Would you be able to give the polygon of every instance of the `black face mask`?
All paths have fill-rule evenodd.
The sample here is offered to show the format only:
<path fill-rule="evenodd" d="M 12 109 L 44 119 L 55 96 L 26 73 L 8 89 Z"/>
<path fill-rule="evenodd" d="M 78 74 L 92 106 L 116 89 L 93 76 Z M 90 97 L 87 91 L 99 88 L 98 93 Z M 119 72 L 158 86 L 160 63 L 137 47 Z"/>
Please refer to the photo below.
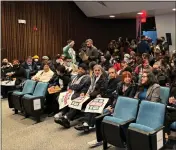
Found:
<path fill-rule="evenodd" d="M 2 65 L 7 65 L 7 62 L 2 62 Z"/>
<path fill-rule="evenodd" d="M 15 68 L 15 69 L 19 67 L 19 66 L 20 65 L 16 64 L 12 66 Z"/>
<path fill-rule="evenodd" d="M 157 75 L 159 71 L 157 69 L 153 69 L 153 74 L 156 75 Z"/>

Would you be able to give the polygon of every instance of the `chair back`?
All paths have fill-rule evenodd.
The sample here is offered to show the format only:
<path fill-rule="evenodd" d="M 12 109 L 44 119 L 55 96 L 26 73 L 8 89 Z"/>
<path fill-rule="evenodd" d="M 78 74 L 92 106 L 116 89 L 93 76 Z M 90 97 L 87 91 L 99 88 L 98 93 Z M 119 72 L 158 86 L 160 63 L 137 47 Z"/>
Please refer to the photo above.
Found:
<path fill-rule="evenodd" d="M 23 94 L 27 94 L 31 93 L 32 94 L 34 90 L 36 83 L 36 81 L 30 80 L 26 80 L 22 91 Z"/>
<path fill-rule="evenodd" d="M 164 122 L 166 106 L 163 104 L 154 102 L 146 101 L 145 100 L 141 102 L 137 118 L 136 123 L 139 124 L 155 129 L 159 128 L 159 127 L 163 126 Z"/>
<path fill-rule="evenodd" d="M 38 82 L 35 88 L 33 96 L 43 96 L 44 97 L 46 93 L 48 87 L 48 83 L 42 82 Z"/>
<path fill-rule="evenodd" d="M 113 116 L 117 118 L 119 118 L 124 120 L 128 120 L 134 118 L 136 118 L 137 114 L 138 107 L 139 101 L 139 100 L 132 98 L 127 97 L 119 96 L 117 100 L 117 102 L 114 110 L 114 114 Z"/>
<path fill-rule="evenodd" d="M 161 103 L 165 104 L 166 105 L 167 105 L 170 93 L 170 88 L 166 87 L 162 87 L 161 85 L 160 90 L 160 95 Z"/>

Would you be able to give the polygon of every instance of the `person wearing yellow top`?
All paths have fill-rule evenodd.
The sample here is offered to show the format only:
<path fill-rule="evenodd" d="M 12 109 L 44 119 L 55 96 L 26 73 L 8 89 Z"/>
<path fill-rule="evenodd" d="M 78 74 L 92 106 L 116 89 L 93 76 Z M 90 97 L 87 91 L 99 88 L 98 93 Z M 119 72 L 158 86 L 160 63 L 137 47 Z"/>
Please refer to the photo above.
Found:
<path fill-rule="evenodd" d="M 32 80 L 38 81 L 41 82 L 49 82 L 52 77 L 53 77 L 54 73 L 50 68 L 48 64 L 46 63 L 44 66 L 43 70 L 38 71 L 38 72 L 34 77 L 33 75 Z"/>

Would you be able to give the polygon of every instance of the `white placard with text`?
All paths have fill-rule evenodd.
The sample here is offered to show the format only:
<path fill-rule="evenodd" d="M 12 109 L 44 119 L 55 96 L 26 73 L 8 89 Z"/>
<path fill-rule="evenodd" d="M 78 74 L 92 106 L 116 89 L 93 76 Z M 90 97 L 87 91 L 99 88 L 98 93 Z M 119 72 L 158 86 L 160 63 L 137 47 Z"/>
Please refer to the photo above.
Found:
<path fill-rule="evenodd" d="M 83 105 L 83 104 L 90 98 L 86 96 L 84 97 L 79 97 L 75 99 L 70 101 L 69 106 L 71 108 L 72 108 L 76 109 L 81 110 Z"/>
<path fill-rule="evenodd" d="M 99 113 L 99 114 L 103 113 L 104 108 L 108 102 L 109 100 L 109 98 L 97 98 L 88 103 L 86 107 L 85 112 L 95 113 Z"/>

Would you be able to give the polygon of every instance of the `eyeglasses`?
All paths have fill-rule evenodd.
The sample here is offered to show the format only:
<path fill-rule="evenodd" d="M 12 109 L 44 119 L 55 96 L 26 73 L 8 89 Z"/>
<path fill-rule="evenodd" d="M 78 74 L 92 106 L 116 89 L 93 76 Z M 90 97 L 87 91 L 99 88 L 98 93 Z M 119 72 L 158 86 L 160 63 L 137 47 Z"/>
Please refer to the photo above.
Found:
<path fill-rule="evenodd" d="M 142 78 L 147 78 L 149 76 L 142 76 Z"/>
<path fill-rule="evenodd" d="M 96 71 L 102 71 L 100 70 L 93 70 Z"/>

